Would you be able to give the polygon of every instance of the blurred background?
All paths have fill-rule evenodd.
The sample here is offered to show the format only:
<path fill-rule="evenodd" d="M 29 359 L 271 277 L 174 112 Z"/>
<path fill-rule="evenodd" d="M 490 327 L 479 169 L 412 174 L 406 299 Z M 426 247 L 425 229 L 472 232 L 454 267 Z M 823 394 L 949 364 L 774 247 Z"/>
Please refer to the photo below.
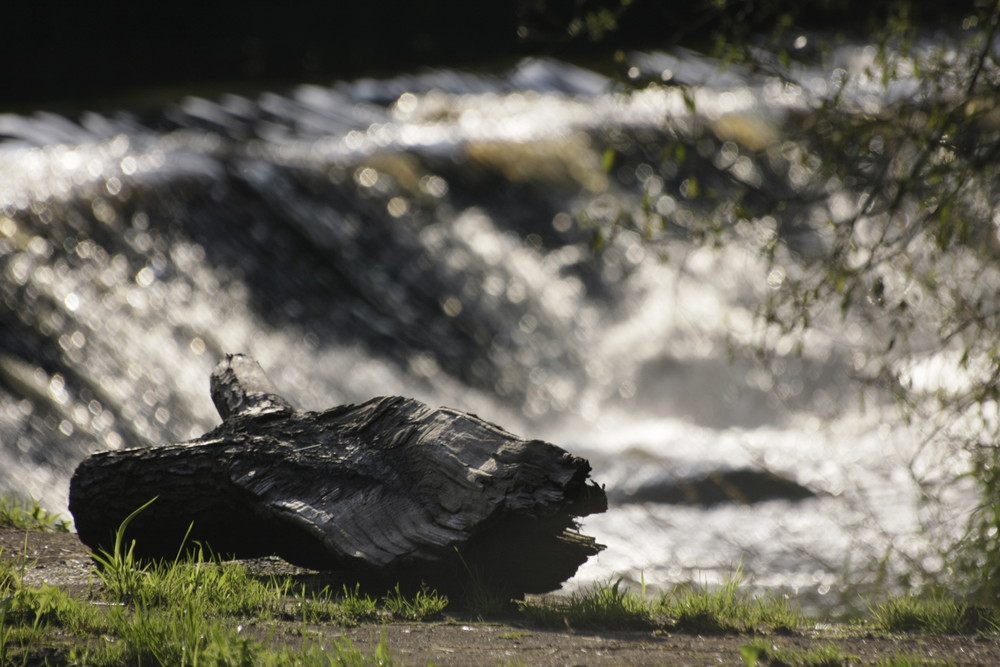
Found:
<path fill-rule="evenodd" d="M 469 411 L 523 436 L 548 440 L 590 460 L 613 505 L 582 528 L 608 546 L 568 586 L 617 577 L 654 586 L 723 580 L 741 564 L 754 585 L 791 591 L 828 610 L 861 604 L 859 595 L 932 580 L 954 567 L 949 546 L 975 532 L 972 509 L 984 499 L 974 441 L 991 409 L 990 376 L 968 372 L 995 318 L 994 207 L 982 150 L 993 140 L 991 84 L 995 11 L 970 3 L 949 8 L 947 30 L 930 25 L 919 4 L 792 3 L 522 2 L 339 3 L 300 0 L 278 9 L 266 3 L 31 3 L 13 9 L 0 50 L 5 64 L 0 107 L 0 491 L 38 499 L 49 510 L 65 513 L 69 478 L 78 462 L 95 451 L 187 441 L 217 425 L 207 375 L 226 352 L 250 353 L 294 405 L 311 411 L 396 393 Z M 965 153 L 960 129 L 978 132 Z M 939 397 L 939 410 L 922 410 L 927 396 Z M 946 188 L 928 195 L 916 182 Z"/>

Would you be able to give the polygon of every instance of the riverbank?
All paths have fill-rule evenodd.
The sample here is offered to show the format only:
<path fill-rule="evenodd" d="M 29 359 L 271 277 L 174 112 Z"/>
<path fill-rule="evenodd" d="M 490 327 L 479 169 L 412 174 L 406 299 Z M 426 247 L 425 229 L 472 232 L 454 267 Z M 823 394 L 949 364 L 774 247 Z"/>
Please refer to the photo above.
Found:
<path fill-rule="evenodd" d="M 548 627 L 553 616 L 558 617 L 562 602 L 558 599 L 533 602 L 536 613 L 502 612 L 485 620 L 450 608 L 416 623 L 388 617 L 384 620 L 356 622 L 332 619 L 321 614 L 275 614 L 226 616 L 221 625 L 269 650 L 290 650 L 310 664 L 346 657 L 360 664 L 390 657 L 393 665 L 439 665 L 646 665 L 769 664 L 1000 665 L 1000 635 L 996 631 L 962 635 L 887 632 L 864 618 L 853 624 L 828 624 L 802 619 L 794 629 L 762 625 L 740 632 L 707 632 L 708 624 L 699 630 L 689 624 L 684 628 L 672 627 L 669 621 L 661 627 L 626 630 L 587 629 L 566 613 L 559 628 Z M 17 563 L 14 569 L 23 588 L 54 586 L 77 598 L 107 606 L 115 603 L 105 599 L 89 553 L 73 533 L 32 531 L 0 526 L 1 564 Z M 116 640 L 108 634 L 87 637 L 63 630 L 37 635 L 33 645 L 20 645 L 12 632 L 5 641 L 6 659 L 29 664 L 62 664 L 96 655 L 96 643 Z M 263 560 L 246 564 L 255 576 L 290 574 L 290 567 L 278 560 Z M 13 592 L 0 596 L 13 601 Z"/>

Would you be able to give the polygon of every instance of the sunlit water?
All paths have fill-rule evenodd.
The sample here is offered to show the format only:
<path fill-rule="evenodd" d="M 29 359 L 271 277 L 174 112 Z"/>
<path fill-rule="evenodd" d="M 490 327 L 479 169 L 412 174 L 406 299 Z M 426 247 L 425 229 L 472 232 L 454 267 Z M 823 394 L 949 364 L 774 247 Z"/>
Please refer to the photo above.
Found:
<path fill-rule="evenodd" d="M 190 99 L 155 115 L 0 116 L 0 254 L 0 488 L 39 498 L 50 510 L 65 511 L 69 475 L 84 455 L 104 449 L 180 441 L 200 435 L 219 421 L 208 395 L 208 373 L 225 352 L 244 351 L 259 360 L 286 398 L 308 410 L 395 393 L 468 410 L 525 436 L 545 438 L 589 459 L 613 501 L 610 511 L 583 523 L 608 549 L 583 567 L 570 587 L 615 576 L 659 586 L 681 581 L 718 581 L 741 563 L 756 584 L 824 597 L 863 589 L 890 548 L 918 555 L 935 535 L 922 535 L 915 480 L 932 468 L 940 478 L 960 470 L 963 462 L 919 451 L 919 432 L 895 426 L 877 400 L 860 409 L 851 379 L 851 358 L 835 338 L 864 336 L 857 325 L 813 342 L 802 359 L 780 349 L 774 373 L 757 366 L 748 350 L 760 332 L 752 310 L 768 284 L 762 261 L 736 248 L 718 251 L 675 243 L 665 264 L 640 239 L 624 233 L 595 253 L 579 212 L 598 218 L 634 205 L 644 188 L 665 212 L 679 207 L 685 185 L 659 151 L 667 124 L 712 136 L 733 154 L 777 141 L 787 112 L 804 109 L 832 83 L 817 73 L 806 90 L 719 73 L 714 64 L 684 54 L 640 57 L 635 67 L 694 85 L 697 115 L 676 88 L 623 93 L 599 75 L 554 62 L 529 60 L 501 77 L 440 72 L 246 98 Z M 816 499 L 704 506 L 625 502 L 645 483 L 740 468 L 767 469 L 817 492 Z M 958 530 L 968 494 L 958 487 L 946 522 Z M 610 172 L 602 162 L 609 146 L 619 153 Z"/>

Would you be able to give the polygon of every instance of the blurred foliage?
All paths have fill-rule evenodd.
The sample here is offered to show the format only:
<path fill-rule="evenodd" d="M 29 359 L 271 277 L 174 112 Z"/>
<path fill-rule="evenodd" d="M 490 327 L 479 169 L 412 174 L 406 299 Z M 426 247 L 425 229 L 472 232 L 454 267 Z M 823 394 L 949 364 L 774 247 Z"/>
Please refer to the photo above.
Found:
<path fill-rule="evenodd" d="M 667 3 L 660 0 L 518 0 L 515 4 L 520 39 L 542 43 L 567 43 L 575 40 L 584 44 L 640 46 L 644 44 L 661 47 L 668 44 L 707 44 L 718 39 L 730 49 L 741 51 L 767 43 L 770 47 L 786 35 L 798 36 L 796 31 L 813 30 L 837 31 L 843 36 L 878 35 L 895 26 L 887 23 L 889 17 L 902 13 L 916 25 L 935 25 L 942 19 L 960 19 L 967 13 L 975 10 L 979 2 L 966 0 L 946 5 L 895 0 L 815 0 L 805 3 L 788 0 L 694 0 L 684 3 Z"/>
<path fill-rule="evenodd" d="M 29 530 L 63 532 L 69 532 L 70 526 L 69 522 L 57 514 L 50 513 L 34 499 L 27 500 L 8 493 L 2 493 L 0 497 L 0 527 L 10 527 L 22 530 Z"/>
<path fill-rule="evenodd" d="M 761 357 L 774 356 L 774 349 L 802 349 L 820 337 L 847 351 L 859 380 L 888 391 L 903 409 L 904 418 L 926 430 L 926 452 L 936 447 L 965 462 L 982 500 L 960 545 L 941 545 L 942 569 L 909 574 L 908 583 L 957 583 L 978 602 L 995 602 L 1000 594 L 1000 424 L 1000 172 L 1000 50 L 997 43 L 1000 3 L 953 3 L 946 9 L 906 1 L 862 4 L 843 0 L 796 4 L 774 0 L 734 2 L 715 0 L 696 4 L 711 23 L 706 50 L 745 79 L 764 81 L 781 96 L 797 99 L 767 132 L 752 127 L 760 118 L 744 117 L 742 134 L 698 113 L 695 94 L 679 82 L 634 79 L 634 86 L 682 87 L 693 121 L 668 125 L 660 168 L 635 209 L 602 224 L 598 239 L 631 230 L 668 253 L 676 239 L 702 244 L 744 244 L 765 259 L 766 285 L 760 285 Z M 583 16 L 611 16 L 614 24 L 626 24 L 630 7 L 623 3 L 582 3 Z M 914 478 L 926 491 L 927 504 L 957 479 L 930 481 L 935 472 L 913 468 Z M 845 336 L 850 325 L 865 335 Z M 666 191 L 672 195 L 668 206 L 661 206 Z"/>

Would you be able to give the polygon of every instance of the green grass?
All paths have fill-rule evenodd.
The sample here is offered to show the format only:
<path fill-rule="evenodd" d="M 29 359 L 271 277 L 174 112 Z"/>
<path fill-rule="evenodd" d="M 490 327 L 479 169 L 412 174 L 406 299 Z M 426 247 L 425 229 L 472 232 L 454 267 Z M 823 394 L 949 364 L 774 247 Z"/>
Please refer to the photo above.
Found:
<path fill-rule="evenodd" d="M 990 609 L 972 606 L 960 600 L 940 594 L 933 594 L 926 596 L 906 595 L 889 599 L 870 608 L 870 614 L 875 627 L 888 632 L 927 632 L 939 634 L 960 634 L 993 633 L 1000 631 L 1000 612 L 996 608 Z"/>
<path fill-rule="evenodd" d="M 17 572 L 3 578 L 8 583 L 0 591 L 0 665 L 49 662 L 95 665 L 334 665 L 390 665 L 394 662 L 384 633 L 369 655 L 362 652 L 343 637 L 317 637 L 294 632 L 290 625 L 264 633 L 251 631 L 249 626 L 254 618 L 262 625 L 274 626 L 278 610 L 289 604 L 284 584 L 265 590 L 252 590 L 235 605 L 236 590 L 228 590 L 226 584 L 241 581 L 224 574 L 205 577 L 200 572 L 220 571 L 218 567 L 191 568 L 192 562 L 164 568 L 172 587 L 183 582 L 183 588 L 172 588 L 176 597 L 162 597 L 162 582 L 149 579 L 153 594 L 139 589 L 128 603 L 108 603 L 94 590 L 90 599 L 75 598 L 54 586 L 25 587 Z M 193 593 L 193 587 L 206 586 L 208 593 Z M 212 592 L 219 593 L 223 603 L 216 605 Z M 9 558 L 0 572 L 10 574 Z M 273 642 L 273 633 L 282 633 L 281 641 Z M 265 607 L 252 609 L 260 601 Z"/>
<path fill-rule="evenodd" d="M 146 578 L 149 564 L 140 563 L 134 556 L 134 541 L 126 548 L 124 541 L 124 534 L 130 522 L 141 512 L 157 499 L 154 498 L 134 511 L 123 521 L 116 532 L 115 541 L 111 553 L 103 549 L 91 555 L 99 566 L 98 571 L 101 580 L 111 596 L 122 602 L 130 600 L 139 590 Z"/>
<path fill-rule="evenodd" d="M 67 641 L 55 638 L 54 633 L 65 637 L 98 636 L 110 627 L 97 613 L 92 605 L 73 597 L 63 589 L 50 585 L 27 586 L 22 582 L 27 565 L 23 559 L 11 559 L 0 553 L 0 665 L 16 664 L 14 656 L 19 654 L 26 663 L 28 655 L 23 648 L 46 645 L 54 649 Z"/>
<path fill-rule="evenodd" d="M 127 518 L 118 529 L 113 549 L 95 554 L 95 585 L 85 598 L 75 597 L 53 585 L 29 586 L 23 582 L 27 559 L 0 558 L 0 665 L 51 662 L 94 665 L 339 665 L 394 664 L 384 632 L 369 656 L 361 652 L 342 636 L 333 638 L 304 631 L 308 623 L 333 622 L 344 626 L 364 621 L 422 620 L 441 613 L 448 600 L 432 591 L 421 591 L 409 598 L 397 589 L 378 602 L 354 590 L 335 597 L 327 589 L 311 595 L 302 587 L 293 594 L 293 581 L 288 577 L 254 578 L 241 564 L 220 562 L 196 547 L 171 561 L 141 562 L 134 556 L 134 543 L 125 545 L 124 529 L 145 505 Z M 266 633 L 256 628 L 271 627 Z"/>
<path fill-rule="evenodd" d="M 442 618 L 448 607 L 448 599 L 428 589 L 409 594 L 397 587 L 380 597 L 371 597 L 358 586 L 315 590 L 289 577 L 253 576 L 243 564 L 221 561 L 194 543 L 172 560 L 151 562 L 136 559 L 134 543 L 125 543 L 125 529 L 142 507 L 121 524 L 112 549 L 93 554 L 95 569 L 90 591 L 74 595 L 53 585 L 27 585 L 23 579 L 31 564 L 28 558 L 0 553 L 0 665 L 59 663 L 95 665 L 326 665 L 393 664 L 385 633 L 365 653 L 329 626 L 344 628 L 364 623 L 420 622 Z M 529 636 L 531 627 L 579 630 L 631 629 L 696 633 L 733 633 L 752 637 L 739 651 L 746 664 L 830 665 L 850 663 L 852 658 L 828 643 L 806 651 L 782 649 L 774 638 L 779 633 L 811 633 L 816 624 L 784 596 L 754 596 L 744 584 L 741 567 L 720 586 L 682 586 L 652 595 L 643 584 L 635 591 L 618 579 L 598 584 L 566 596 L 527 599 L 519 604 L 516 623 L 530 631 L 503 634 L 502 639 Z M 1000 634 L 997 611 L 973 607 L 943 595 L 926 597 L 902 596 L 872 606 L 856 626 L 843 626 L 847 632 Z M 910 655 L 896 655 L 878 663 L 890 667 L 941 664 Z M 39 531 L 52 523 L 43 521 L 35 525 Z"/>
<path fill-rule="evenodd" d="M 351 626 L 366 622 L 376 622 L 381 620 L 379 604 L 375 599 L 362 593 L 357 585 L 353 590 L 343 586 L 341 594 L 335 594 L 328 586 L 318 591 L 310 591 L 304 586 L 299 586 L 292 612 L 292 617 L 301 621 L 304 625 L 330 623 L 346 626 Z"/>
<path fill-rule="evenodd" d="M 520 614 L 530 622 L 545 627 L 576 629 L 636 629 L 653 628 L 659 625 L 656 618 L 657 604 L 643 594 L 636 594 L 621 585 L 621 579 L 605 584 L 599 584 L 564 597 L 553 597 L 527 600 L 520 605 Z"/>
<path fill-rule="evenodd" d="M 33 530 L 69 532 L 69 522 L 57 514 L 50 513 L 46 510 L 35 500 L 25 500 L 13 495 L 0 495 L 0 526 L 7 526 L 27 530 Z"/>
<path fill-rule="evenodd" d="M 393 618 L 407 620 L 420 621 L 438 617 L 448 604 L 448 599 L 434 591 L 420 590 L 411 598 L 404 595 L 397 584 L 394 590 L 383 597 L 382 602 L 383 609 Z"/>
<path fill-rule="evenodd" d="M 305 624 L 334 623 L 343 626 L 352 626 L 367 622 L 402 621 L 428 621 L 439 618 L 449 603 L 448 598 L 431 590 L 419 590 L 412 597 L 403 594 L 398 586 L 378 600 L 361 592 L 360 586 L 350 589 L 344 586 L 337 595 L 328 586 L 314 592 L 300 586 L 296 592 L 293 616 Z"/>
<path fill-rule="evenodd" d="M 705 633 L 761 631 L 793 631 L 802 627 L 805 621 L 799 609 L 785 598 L 776 596 L 755 597 L 741 588 L 743 579 L 742 568 L 738 569 L 720 588 L 681 586 L 656 597 L 650 597 L 643 585 L 638 593 L 629 590 L 618 580 L 594 586 L 563 598 L 549 598 L 527 601 L 521 605 L 521 613 L 529 620 L 542 626 L 596 629 L 669 629 Z"/>
<path fill-rule="evenodd" d="M 774 595 L 755 597 L 741 588 L 743 581 L 742 567 L 738 567 L 735 573 L 716 589 L 689 585 L 676 588 L 661 599 L 662 612 L 672 619 L 674 628 L 704 633 L 739 632 L 764 629 L 782 631 L 792 631 L 802 628 L 804 621 L 801 611 L 788 598 Z"/>
<path fill-rule="evenodd" d="M 789 667 L 839 667 L 851 664 L 856 658 L 847 654 L 834 644 L 827 643 L 808 650 L 790 649 L 781 647 L 770 639 L 762 638 L 756 638 L 747 644 L 743 645 L 739 648 L 740 655 L 747 667 L 762 667 L 766 665 L 781 665 Z"/>

